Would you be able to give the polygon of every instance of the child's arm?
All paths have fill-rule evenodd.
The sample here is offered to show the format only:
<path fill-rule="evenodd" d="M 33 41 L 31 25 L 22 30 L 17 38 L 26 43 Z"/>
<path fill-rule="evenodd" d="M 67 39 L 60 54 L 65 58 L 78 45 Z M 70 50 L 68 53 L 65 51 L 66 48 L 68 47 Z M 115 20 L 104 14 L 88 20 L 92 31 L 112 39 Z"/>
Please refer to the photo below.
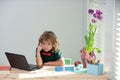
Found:
<path fill-rule="evenodd" d="M 64 60 L 65 59 L 61 58 L 60 59 L 56 61 L 52 61 L 44 63 L 43 65 L 48 66 L 63 66 L 64 64 Z"/>
<path fill-rule="evenodd" d="M 41 57 L 40 52 L 42 48 L 41 45 L 38 45 L 36 53 L 37 53 L 36 56 L 36 63 L 39 69 L 43 64 L 43 62 Z"/>

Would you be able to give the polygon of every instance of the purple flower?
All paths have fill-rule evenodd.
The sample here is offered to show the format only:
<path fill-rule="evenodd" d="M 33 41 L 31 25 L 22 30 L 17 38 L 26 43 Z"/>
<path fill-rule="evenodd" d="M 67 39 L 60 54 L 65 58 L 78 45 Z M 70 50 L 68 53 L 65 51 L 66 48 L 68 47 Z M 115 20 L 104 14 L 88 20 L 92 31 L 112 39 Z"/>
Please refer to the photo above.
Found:
<path fill-rule="evenodd" d="M 93 14 L 93 17 L 96 18 L 97 18 L 98 14 Z"/>
<path fill-rule="evenodd" d="M 96 10 L 96 14 L 101 15 L 102 13 L 100 10 Z"/>
<path fill-rule="evenodd" d="M 93 9 L 89 9 L 88 12 L 91 16 L 92 15 L 93 18 L 91 20 L 92 23 L 97 23 L 97 20 L 102 20 L 103 18 L 101 14 L 103 13 L 101 11 L 97 9 L 95 13 Z"/>
<path fill-rule="evenodd" d="M 97 19 L 101 20 L 103 18 L 100 14 L 99 16 L 98 14 Z"/>
<path fill-rule="evenodd" d="M 91 20 L 92 23 L 96 23 L 98 21 L 94 19 Z"/>
<path fill-rule="evenodd" d="M 101 20 L 103 17 L 101 15 L 97 14 L 93 14 L 93 17 L 99 19 L 97 20 Z"/>
<path fill-rule="evenodd" d="M 89 9 L 88 12 L 89 14 L 93 14 L 94 12 L 94 10 L 93 9 Z"/>

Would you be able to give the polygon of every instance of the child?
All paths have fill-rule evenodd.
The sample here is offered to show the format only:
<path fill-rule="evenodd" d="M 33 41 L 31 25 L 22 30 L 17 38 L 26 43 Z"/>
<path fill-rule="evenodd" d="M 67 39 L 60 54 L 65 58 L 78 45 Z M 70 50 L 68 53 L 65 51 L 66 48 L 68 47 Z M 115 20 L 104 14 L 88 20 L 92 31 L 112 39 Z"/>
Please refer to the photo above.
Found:
<path fill-rule="evenodd" d="M 38 68 L 44 65 L 53 66 L 63 66 L 64 65 L 64 61 L 61 55 L 62 55 L 62 54 L 58 48 L 59 48 L 59 43 L 57 38 L 54 32 L 50 31 L 44 31 L 46 32 L 42 32 L 44 33 L 40 36 L 38 46 L 36 50 L 36 63 L 38 67 Z"/>

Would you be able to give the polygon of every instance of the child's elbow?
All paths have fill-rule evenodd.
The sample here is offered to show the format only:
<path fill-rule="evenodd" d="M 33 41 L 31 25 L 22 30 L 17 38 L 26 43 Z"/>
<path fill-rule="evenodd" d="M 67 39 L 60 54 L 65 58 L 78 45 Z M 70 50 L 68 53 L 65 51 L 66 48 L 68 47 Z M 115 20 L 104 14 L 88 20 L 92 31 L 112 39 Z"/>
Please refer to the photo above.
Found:
<path fill-rule="evenodd" d="M 60 66 L 64 66 L 65 65 L 63 61 L 62 63 L 61 61 Z"/>
<path fill-rule="evenodd" d="M 65 64 L 64 60 L 60 61 L 59 67 L 60 66 L 64 66 Z"/>

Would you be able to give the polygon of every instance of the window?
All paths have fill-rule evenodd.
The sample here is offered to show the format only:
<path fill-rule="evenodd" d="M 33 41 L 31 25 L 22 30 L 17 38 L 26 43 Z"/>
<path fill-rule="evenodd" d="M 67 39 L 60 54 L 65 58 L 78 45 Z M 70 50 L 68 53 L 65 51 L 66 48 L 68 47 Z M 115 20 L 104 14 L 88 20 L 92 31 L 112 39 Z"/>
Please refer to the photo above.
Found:
<path fill-rule="evenodd" d="M 116 66 L 113 67 L 115 67 L 114 72 L 114 74 L 117 76 L 113 77 L 117 80 L 119 80 L 120 76 L 119 72 L 120 74 L 120 8 L 119 10 L 120 6 L 119 5 L 120 1 L 118 0 L 116 0 L 115 5 L 115 52 L 116 56 L 115 57 L 115 61 L 114 61 Z"/>

